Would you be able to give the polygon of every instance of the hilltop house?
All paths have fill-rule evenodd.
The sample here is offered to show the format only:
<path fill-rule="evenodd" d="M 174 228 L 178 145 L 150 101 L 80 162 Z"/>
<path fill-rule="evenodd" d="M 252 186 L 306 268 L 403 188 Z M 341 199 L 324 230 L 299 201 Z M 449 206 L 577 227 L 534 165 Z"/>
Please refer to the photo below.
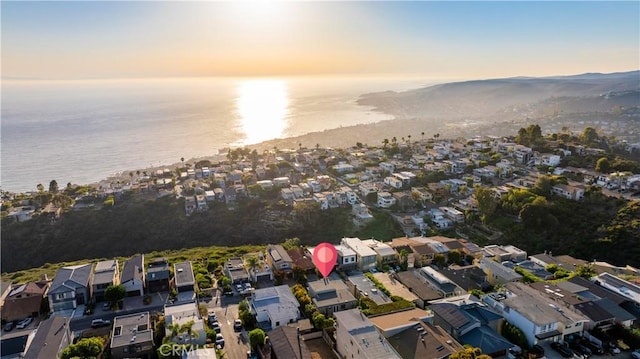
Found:
<path fill-rule="evenodd" d="M 279 286 L 256 289 L 249 299 L 249 306 L 252 313 L 256 315 L 256 319 L 260 327 L 265 330 L 269 330 L 289 323 L 293 323 L 300 319 L 299 303 L 290 290 L 288 285 L 281 285 Z"/>
<path fill-rule="evenodd" d="M 137 255 L 125 261 L 120 280 L 121 285 L 125 286 L 127 297 L 135 296 L 143 296 L 144 294 L 145 279 L 144 260 L 144 255 Z"/>
<path fill-rule="evenodd" d="M 109 286 L 118 285 L 120 279 L 118 261 L 114 259 L 112 260 L 101 261 L 96 264 L 94 272 L 93 283 L 93 294 L 97 302 L 104 300 L 104 293 Z"/>
<path fill-rule="evenodd" d="M 168 261 L 166 258 L 156 258 L 151 260 L 148 264 L 147 271 L 145 278 L 146 286 L 148 293 L 162 292 L 170 290 L 170 271 Z"/>
<path fill-rule="evenodd" d="M 91 297 L 93 280 L 93 264 L 87 264 L 85 265 L 80 265 L 64 267 L 60 268 L 57 272 L 47 294 L 51 312 L 57 312 L 76 309 L 80 305 L 84 305 L 88 303 Z"/>
<path fill-rule="evenodd" d="M 318 311 L 328 317 L 329 317 L 336 311 L 351 309 L 357 307 L 357 300 L 349 290 L 347 286 L 337 274 L 333 273 L 329 277 L 310 282 L 308 284 L 309 290 L 309 294 Z"/>
<path fill-rule="evenodd" d="M 197 290 L 197 286 L 196 284 L 192 266 L 190 260 L 185 262 L 175 263 L 174 266 L 174 280 L 175 288 L 177 292 L 177 302 L 189 302 L 195 300 L 195 293 Z"/>
<path fill-rule="evenodd" d="M 366 359 L 372 358 L 399 359 L 401 358 L 397 352 L 379 332 L 373 324 L 358 308 L 334 313 L 336 324 L 336 330 L 335 334 L 336 344 L 336 349 L 342 358 L 350 358 L 354 357 Z"/>
<path fill-rule="evenodd" d="M 45 297 L 50 284 L 46 279 L 36 282 L 31 282 L 24 284 L 13 286 L 5 299 L 3 306 L 2 305 L 1 317 L 3 321 L 11 321 L 20 320 L 30 316 L 37 317 L 39 314 L 43 298 Z"/>

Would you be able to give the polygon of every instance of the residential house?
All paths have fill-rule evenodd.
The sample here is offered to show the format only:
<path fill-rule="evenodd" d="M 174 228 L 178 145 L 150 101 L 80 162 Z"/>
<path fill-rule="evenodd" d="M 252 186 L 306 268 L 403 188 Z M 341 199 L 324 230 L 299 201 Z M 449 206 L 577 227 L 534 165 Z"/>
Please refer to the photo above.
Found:
<path fill-rule="evenodd" d="M 411 190 L 412 195 L 419 200 L 423 202 L 427 201 L 431 201 L 433 198 L 433 196 L 426 188 L 422 187 L 412 187 Z"/>
<path fill-rule="evenodd" d="M 184 206 L 186 215 L 188 216 L 195 212 L 197 208 L 197 202 L 195 196 L 187 196 L 186 198 L 185 196 L 185 201 Z"/>
<path fill-rule="evenodd" d="M 484 247 L 485 257 L 494 258 L 499 262 L 510 261 L 518 263 L 527 259 L 527 253 L 514 246 L 510 245 L 505 246 L 499 245 L 489 245 Z"/>
<path fill-rule="evenodd" d="M 305 249 L 301 247 L 298 247 L 287 250 L 287 252 L 291 258 L 293 262 L 293 268 L 299 268 L 305 272 L 310 273 L 315 270 L 315 266 L 312 260 L 312 256 L 309 255 Z"/>
<path fill-rule="evenodd" d="M 491 286 L 487 279 L 487 276 L 482 269 L 474 265 L 461 266 L 453 265 L 446 268 L 438 269 L 438 271 L 452 282 L 467 292 L 475 289 L 483 291 L 487 290 Z"/>
<path fill-rule="evenodd" d="M 0 307 L 4 306 L 4 301 L 5 299 L 11 291 L 12 289 L 12 282 L 0 281 Z"/>
<path fill-rule="evenodd" d="M 548 297 L 542 295 L 538 291 L 523 283 L 508 283 L 504 286 L 507 290 L 506 299 L 498 302 L 497 308 L 501 309 L 506 320 L 521 329 L 530 346 L 542 341 L 552 341 L 565 340 L 566 336 L 571 334 L 580 335 L 589 319 L 585 316 L 569 310 L 565 310 L 549 301 Z"/>
<path fill-rule="evenodd" d="M 409 191 L 403 191 L 401 192 L 396 192 L 392 193 L 392 195 L 395 199 L 395 203 L 397 203 L 400 209 L 400 210 L 405 211 L 412 209 L 415 207 L 415 203 L 411 194 Z"/>
<path fill-rule="evenodd" d="M 190 261 L 174 263 L 174 283 L 177 294 L 177 302 L 187 302 L 195 300 L 195 293 L 197 290 L 197 286 L 194 275 L 192 266 Z"/>
<path fill-rule="evenodd" d="M 249 299 L 249 306 L 252 313 L 256 315 L 256 319 L 260 327 L 264 330 L 269 330 L 281 326 L 296 322 L 300 318 L 299 303 L 291 291 L 288 285 L 281 285 L 279 286 L 256 289 Z"/>
<path fill-rule="evenodd" d="M 430 219 L 433 223 L 436 228 L 443 229 L 449 228 L 453 226 L 453 221 L 449 220 L 451 219 L 446 218 L 444 212 L 436 208 L 433 208 L 429 210 L 429 217 Z"/>
<path fill-rule="evenodd" d="M 402 250 L 406 251 L 408 256 L 407 259 L 408 268 L 419 267 L 431 264 L 436 253 L 431 247 L 424 243 L 417 241 L 412 238 L 401 237 L 392 239 L 391 246 L 396 252 L 399 258 Z"/>
<path fill-rule="evenodd" d="M 271 352 L 271 358 L 304 359 L 312 359 L 311 352 L 306 343 L 302 338 L 300 334 L 300 329 L 288 326 L 280 326 L 267 332 L 268 341 Z"/>
<path fill-rule="evenodd" d="M 414 308 L 407 310 L 400 311 L 369 317 L 371 321 L 385 338 L 389 338 L 411 328 L 416 329 L 418 323 L 423 322 L 423 323 L 432 322 L 433 318 L 433 314 L 427 310 Z"/>
<path fill-rule="evenodd" d="M 358 238 L 342 238 L 341 244 L 348 247 L 356 253 L 356 265 L 359 270 L 364 271 L 368 270 L 375 267 L 377 263 L 377 253 L 372 249 L 366 245 Z"/>
<path fill-rule="evenodd" d="M 373 215 L 370 213 L 369 209 L 365 204 L 361 203 L 354 203 L 352 205 L 352 209 L 353 221 L 355 225 L 361 226 L 365 225 L 370 222 L 374 219 Z"/>
<path fill-rule="evenodd" d="M 268 190 L 274 187 L 274 184 L 272 180 L 261 180 L 256 182 L 256 184 L 260 186 L 262 189 L 267 190 Z"/>
<path fill-rule="evenodd" d="M 566 308 L 584 315 L 590 320 L 586 325 L 585 329 L 589 329 L 598 328 L 605 331 L 612 327 L 616 318 L 615 314 L 608 311 L 597 302 L 590 298 L 581 296 L 554 284 L 543 282 L 531 283 L 531 287 L 537 290 L 543 295 L 549 298 L 557 307 Z"/>
<path fill-rule="evenodd" d="M 145 279 L 147 293 L 166 292 L 170 291 L 170 279 L 171 275 L 167 258 L 153 258 L 148 264 Z"/>
<path fill-rule="evenodd" d="M 206 199 L 205 195 L 195 195 L 197 206 L 197 211 L 202 212 L 208 210 L 207 200 Z"/>
<path fill-rule="evenodd" d="M 143 312 L 114 317 L 113 323 L 110 347 L 111 358 L 119 359 L 130 358 L 152 358 L 155 354 L 153 337 L 154 339 L 154 334 L 151 324 L 149 312 Z"/>
<path fill-rule="evenodd" d="M 348 246 L 340 244 L 335 246 L 338 256 L 337 262 L 338 266 L 338 269 L 345 270 L 354 270 L 357 266 L 357 253 Z"/>
<path fill-rule="evenodd" d="M 393 173 L 395 170 L 395 166 L 393 163 L 387 162 L 381 162 L 377 165 L 384 171 L 389 173 Z"/>
<path fill-rule="evenodd" d="M 343 358 L 350 358 L 354 357 L 366 359 L 397 359 L 401 358 L 399 354 L 377 330 L 371 321 L 358 309 L 352 309 L 334 313 L 336 324 L 336 330 L 335 335 L 336 343 L 335 347 L 339 354 Z"/>
<path fill-rule="evenodd" d="M 224 263 L 223 269 L 225 273 L 231 280 L 233 284 L 241 283 L 245 282 L 249 282 L 249 275 L 246 270 L 242 259 L 238 257 L 234 257 L 229 259 Z"/>
<path fill-rule="evenodd" d="M 166 305 L 164 308 L 165 320 L 165 337 L 169 338 L 168 340 L 177 344 L 183 344 L 204 345 L 207 339 L 206 334 L 206 329 L 204 321 L 200 314 L 197 301 L 171 305 Z M 181 326 L 192 321 L 194 322 L 190 329 L 198 335 L 193 335 L 183 332 L 178 332 L 176 337 L 172 337 L 172 327 L 177 326 Z"/>
<path fill-rule="evenodd" d="M 144 296 L 145 279 L 144 260 L 144 255 L 137 255 L 125 261 L 119 283 L 125 287 L 127 296 Z"/>
<path fill-rule="evenodd" d="M 445 217 L 456 223 L 462 223 L 465 221 L 465 217 L 464 213 L 452 207 L 440 207 L 439 209 L 443 212 Z"/>
<path fill-rule="evenodd" d="M 377 260 L 377 262 L 383 265 L 387 264 L 388 265 L 397 263 L 397 254 L 393 248 L 389 244 L 373 239 L 363 240 L 362 243 L 375 251 Z"/>
<path fill-rule="evenodd" d="M 359 186 L 359 190 L 362 196 L 365 197 L 370 194 L 373 193 L 377 193 L 379 189 L 378 188 L 375 184 L 376 183 L 368 182 L 361 182 Z"/>
<path fill-rule="evenodd" d="M 437 303 L 430 305 L 434 315 L 433 323 L 441 327 L 461 343 L 468 344 L 473 347 L 477 347 L 481 349 L 483 353 L 495 357 L 501 357 L 505 355 L 507 350 L 514 345 L 496 332 L 502 321 L 501 315 L 478 303 L 469 303 L 466 301 L 451 303 Z"/>
<path fill-rule="evenodd" d="M 76 309 L 80 305 L 84 305 L 88 303 L 91 297 L 93 280 L 93 264 L 87 264 L 59 268 L 47 294 L 51 312 L 57 312 Z"/>
<path fill-rule="evenodd" d="M 275 271 L 282 271 L 286 273 L 291 273 L 293 268 L 293 261 L 287 252 L 282 245 L 268 245 L 266 249 L 266 261 L 271 267 Z"/>
<path fill-rule="evenodd" d="M 269 283 L 274 280 L 274 276 L 272 268 L 264 259 L 265 257 L 261 251 L 256 253 L 248 253 L 243 256 L 243 261 L 245 265 L 245 268 L 250 277 L 250 281 L 257 283 Z M 251 268 L 249 260 L 252 256 L 257 259 L 255 268 Z"/>
<path fill-rule="evenodd" d="M 354 166 L 350 164 L 343 162 L 341 162 L 333 166 L 332 167 L 332 168 L 336 173 L 341 174 L 351 172 L 355 171 L 354 170 Z"/>
<path fill-rule="evenodd" d="M 115 259 L 111 260 L 99 261 L 95 266 L 93 280 L 93 295 L 97 301 L 105 300 L 104 295 L 107 287 L 120 284 L 120 275 L 118 261 Z"/>
<path fill-rule="evenodd" d="M 548 271 L 543 267 L 531 261 L 527 260 L 515 264 L 509 261 L 502 262 L 502 264 L 506 266 L 514 269 L 517 267 L 526 271 L 543 280 L 549 280 L 554 279 L 554 274 Z"/>
<path fill-rule="evenodd" d="M 70 329 L 69 318 L 61 316 L 53 316 L 40 322 L 37 329 L 25 350 L 24 354 L 21 358 L 29 359 L 52 358 L 58 358 L 64 349 L 73 343 L 73 333 Z"/>
<path fill-rule="evenodd" d="M 411 327 L 406 329 L 399 333 L 388 337 L 389 342 L 404 359 L 417 358 L 444 359 L 448 358 L 452 354 L 464 350 L 464 347 L 441 327 L 422 321 L 413 321 Z"/>
<path fill-rule="evenodd" d="M 313 303 L 317 307 L 318 311 L 329 318 L 334 312 L 356 308 L 358 304 L 357 300 L 340 277 L 337 274 L 333 273 L 328 277 L 314 281 L 308 282 L 309 294 Z"/>
<path fill-rule="evenodd" d="M 277 178 L 273 178 L 273 185 L 279 187 L 289 187 L 291 183 L 289 177 L 275 177 Z"/>
<path fill-rule="evenodd" d="M 491 259 L 487 258 L 481 258 L 479 264 L 481 269 L 483 270 L 487 277 L 487 281 L 494 286 L 499 285 L 503 285 L 510 282 L 517 282 L 522 280 L 522 275 L 516 273 L 514 269 L 505 266 Z"/>
<path fill-rule="evenodd" d="M 615 293 L 627 298 L 632 301 L 637 305 L 635 306 L 640 306 L 640 286 L 618 277 L 607 272 L 604 272 L 591 279 L 593 282 L 606 288 Z"/>
<path fill-rule="evenodd" d="M 356 272 L 347 277 L 346 283 L 350 291 L 358 298 L 360 298 L 364 296 L 376 303 L 377 305 L 381 305 L 393 302 L 385 293 L 379 290 L 374 282 L 362 273 Z"/>
<path fill-rule="evenodd" d="M 44 280 L 13 286 L 6 297 L 2 307 L 1 316 L 2 320 L 6 322 L 20 320 L 30 316 L 35 318 L 39 315 L 43 299 L 46 295 L 50 285 L 46 278 Z"/>
<path fill-rule="evenodd" d="M 429 302 L 435 300 L 442 298 L 442 294 L 425 284 L 424 280 L 420 278 L 416 271 L 401 271 L 403 272 L 398 272 L 392 275 L 395 279 L 402 283 L 407 289 L 417 297 L 416 305 L 420 308 L 425 309 Z"/>
<path fill-rule="evenodd" d="M 388 176 L 384 178 L 384 183 L 388 185 L 393 188 L 397 189 L 401 189 L 403 185 L 403 181 L 393 176 Z"/>
<path fill-rule="evenodd" d="M 445 297 L 448 297 L 462 294 L 467 292 L 448 278 L 442 274 L 435 268 L 429 266 L 420 268 L 417 272 L 424 281 L 432 288 L 440 293 Z"/>
<path fill-rule="evenodd" d="M 574 200 L 578 201 L 584 199 L 585 188 L 580 185 L 571 185 L 557 184 L 552 186 L 552 192 L 557 195 L 567 199 Z"/>
<path fill-rule="evenodd" d="M 393 206 L 396 202 L 396 198 L 393 196 L 388 192 L 378 192 L 377 195 L 377 206 L 381 208 L 389 208 Z"/>

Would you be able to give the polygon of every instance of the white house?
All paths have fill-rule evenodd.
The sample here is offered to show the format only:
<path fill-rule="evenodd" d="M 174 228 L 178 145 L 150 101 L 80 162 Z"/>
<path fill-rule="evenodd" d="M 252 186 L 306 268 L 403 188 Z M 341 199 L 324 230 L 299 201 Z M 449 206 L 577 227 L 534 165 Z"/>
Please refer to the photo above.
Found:
<path fill-rule="evenodd" d="M 377 259 L 377 253 L 372 249 L 365 244 L 358 238 L 342 238 L 341 244 L 348 247 L 355 252 L 356 256 L 356 262 L 357 268 L 364 271 L 375 267 Z"/>
<path fill-rule="evenodd" d="M 392 176 L 388 176 L 384 178 L 384 183 L 394 188 L 398 189 L 402 188 L 403 184 L 402 180 L 401 180 L 396 177 Z"/>
<path fill-rule="evenodd" d="M 377 206 L 383 208 L 388 208 L 392 206 L 396 203 L 396 198 L 388 192 L 378 192 L 377 195 Z"/>
<path fill-rule="evenodd" d="M 393 163 L 385 162 L 381 162 L 380 161 L 379 166 L 382 170 L 387 172 L 392 173 L 395 171 L 395 166 Z"/>
<path fill-rule="evenodd" d="M 180 334 L 171 341 L 180 344 L 185 344 L 190 343 L 200 345 L 204 345 L 206 341 L 205 323 L 200 315 L 197 302 L 191 302 L 182 304 L 172 305 L 165 306 L 164 310 L 165 318 L 165 336 L 171 337 L 171 330 L 169 329 L 171 325 L 183 325 L 189 321 L 193 321 L 192 330 L 198 334 L 196 335 L 190 335 L 183 333 Z"/>
<path fill-rule="evenodd" d="M 505 300 L 494 303 L 496 309 L 500 309 L 508 322 L 518 327 L 524 334 L 530 346 L 543 341 L 551 341 L 564 340 L 566 336 L 571 334 L 580 335 L 589 319 L 583 315 L 568 309 L 563 309 L 552 303 L 539 292 L 523 283 L 515 282 L 505 284 L 507 291 Z"/>
<path fill-rule="evenodd" d="M 265 330 L 269 330 L 281 326 L 297 322 L 300 317 L 299 307 L 299 303 L 291 291 L 287 284 L 278 286 L 256 289 L 249 300 L 249 304 L 251 312 L 256 315 L 259 326 Z"/>
<path fill-rule="evenodd" d="M 401 357 L 389 343 L 386 338 L 379 333 L 375 326 L 358 308 L 333 313 L 336 323 L 336 349 L 342 358 L 384 359 L 400 359 Z"/>

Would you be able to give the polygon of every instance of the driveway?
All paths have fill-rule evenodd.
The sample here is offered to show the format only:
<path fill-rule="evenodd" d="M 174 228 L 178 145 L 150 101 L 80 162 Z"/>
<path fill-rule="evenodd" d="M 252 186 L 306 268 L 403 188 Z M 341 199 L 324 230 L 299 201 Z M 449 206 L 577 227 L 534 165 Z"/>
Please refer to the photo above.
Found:
<path fill-rule="evenodd" d="M 246 354 L 250 349 L 246 331 L 239 332 L 235 332 L 233 328 L 234 321 L 238 316 L 238 304 L 243 298 L 237 295 L 232 297 L 222 296 L 216 296 L 211 298 L 206 304 L 209 311 L 213 310 L 221 327 L 221 333 L 225 340 L 225 345 L 224 350 L 227 358 L 241 359 L 246 358 Z M 217 294 L 220 292 L 213 292 Z"/>

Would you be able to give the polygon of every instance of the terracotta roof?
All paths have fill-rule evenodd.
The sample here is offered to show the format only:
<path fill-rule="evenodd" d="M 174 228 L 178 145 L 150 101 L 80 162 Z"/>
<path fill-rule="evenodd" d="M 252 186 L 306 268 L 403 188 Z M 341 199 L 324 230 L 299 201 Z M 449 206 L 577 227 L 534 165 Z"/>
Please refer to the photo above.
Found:
<path fill-rule="evenodd" d="M 315 268 L 314 264 L 313 264 L 312 260 L 303 248 L 294 248 L 287 250 L 287 252 L 291 258 L 294 266 L 299 267 L 305 270 L 310 270 Z"/>

